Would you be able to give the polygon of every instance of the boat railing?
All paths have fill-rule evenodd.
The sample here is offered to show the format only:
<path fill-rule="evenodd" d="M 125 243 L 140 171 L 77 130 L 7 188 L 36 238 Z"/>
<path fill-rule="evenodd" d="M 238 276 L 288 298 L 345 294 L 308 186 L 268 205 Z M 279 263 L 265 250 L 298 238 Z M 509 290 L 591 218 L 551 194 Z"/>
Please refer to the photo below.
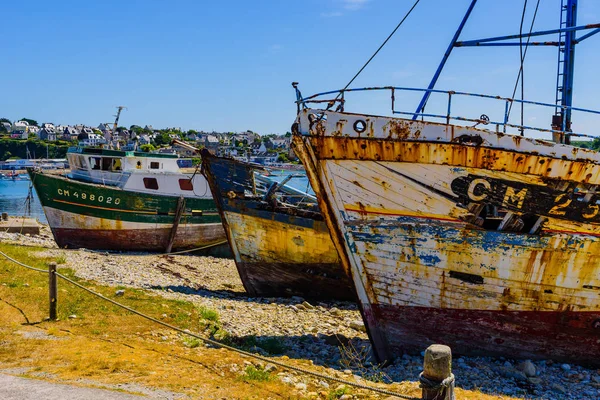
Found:
<path fill-rule="evenodd" d="M 452 121 L 471 122 L 477 125 L 495 125 L 497 132 L 507 133 L 507 128 L 515 128 L 521 132 L 528 131 L 536 131 L 575 137 L 584 137 L 595 138 L 599 137 L 579 132 L 573 132 L 570 127 L 566 126 L 566 120 L 562 118 L 557 118 L 557 125 L 553 125 L 551 129 L 532 126 L 510 122 L 510 112 L 513 104 L 519 104 L 554 109 L 554 115 L 559 115 L 561 110 L 563 115 L 569 110 L 589 114 L 600 115 L 600 111 L 574 107 L 570 107 L 553 104 L 489 95 L 466 92 L 418 88 L 385 86 L 379 87 L 350 88 L 319 93 L 306 97 L 302 97 L 297 90 L 297 99 L 298 111 L 303 108 L 309 108 L 309 104 L 327 104 L 327 110 L 335 107 L 336 111 L 343 111 L 346 104 L 345 94 L 351 92 L 382 91 L 389 91 L 391 100 L 391 110 L 393 114 L 409 116 L 414 120 L 428 118 L 444 120 L 447 125 Z M 457 97 L 469 97 L 489 99 L 504 102 L 503 120 L 492 120 L 484 114 L 477 118 L 472 118 L 452 114 L 453 100 Z M 398 100 L 397 96 L 398 92 L 417 92 L 435 94 L 442 94 L 447 96 L 444 114 L 434 113 L 401 111 L 396 109 Z M 331 95 L 336 95 L 332 99 Z"/>

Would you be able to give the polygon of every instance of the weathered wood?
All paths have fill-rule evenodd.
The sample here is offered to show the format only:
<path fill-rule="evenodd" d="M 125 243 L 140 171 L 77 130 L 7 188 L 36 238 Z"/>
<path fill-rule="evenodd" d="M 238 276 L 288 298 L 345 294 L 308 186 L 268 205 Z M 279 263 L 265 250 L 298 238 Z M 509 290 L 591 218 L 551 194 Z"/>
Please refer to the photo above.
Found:
<path fill-rule="evenodd" d="M 8 213 L 4 212 L 3 212 L 1 216 L 2 218 L 2 220 L 7 221 L 8 219 Z"/>
<path fill-rule="evenodd" d="M 183 212 L 185 208 L 185 198 L 181 195 L 178 200 L 173 226 L 171 230 L 168 243 L 165 252 L 169 253 L 171 252 L 177 231 Z"/>
<path fill-rule="evenodd" d="M 56 271 L 57 265 L 54 261 L 49 264 L 49 319 L 53 321 L 57 320 L 57 286 Z"/>
<path fill-rule="evenodd" d="M 450 347 L 443 345 L 434 344 L 428 347 L 425 352 L 423 370 L 420 378 L 421 382 L 423 400 L 454 400 L 454 377 L 452 373 L 452 356 Z"/>

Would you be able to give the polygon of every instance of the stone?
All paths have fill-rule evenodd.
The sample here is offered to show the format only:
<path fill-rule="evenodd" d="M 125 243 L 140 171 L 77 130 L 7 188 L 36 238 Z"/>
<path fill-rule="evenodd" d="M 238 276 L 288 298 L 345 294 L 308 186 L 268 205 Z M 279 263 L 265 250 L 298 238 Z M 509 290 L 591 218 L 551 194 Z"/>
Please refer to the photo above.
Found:
<path fill-rule="evenodd" d="M 324 388 L 329 388 L 330 386 L 328 382 L 327 384 L 327 382 L 323 380 L 318 382 L 319 386 L 320 386 Z"/>
<path fill-rule="evenodd" d="M 300 383 L 302 382 L 295 384 L 295 388 L 298 390 L 302 390 L 302 391 L 307 389 L 307 385 L 304 383 Z"/>
<path fill-rule="evenodd" d="M 118 290 L 115 292 L 115 296 L 119 297 L 124 295 L 125 291 L 126 290 Z"/>
<path fill-rule="evenodd" d="M 273 372 L 277 370 L 277 366 L 271 363 L 269 363 L 265 365 L 264 370 L 266 372 Z"/>
<path fill-rule="evenodd" d="M 350 369 L 346 369 L 342 372 L 346 375 L 352 375 L 352 371 Z"/>
<path fill-rule="evenodd" d="M 554 391 L 562 394 L 566 394 L 567 392 L 565 388 L 561 385 L 556 383 L 553 383 L 550 388 Z"/>
<path fill-rule="evenodd" d="M 600 384 L 600 375 L 595 375 L 591 377 L 591 380 L 595 382 L 596 383 Z"/>
<path fill-rule="evenodd" d="M 293 382 L 292 378 L 288 376 L 283 376 L 282 378 L 281 376 L 281 381 L 284 383 L 288 384 L 292 384 Z"/>
<path fill-rule="evenodd" d="M 529 383 L 536 385 L 541 385 L 542 381 L 542 379 L 538 377 L 529 377 L 528 380 Z"/>
<path fill-rule="evenodd" d="M 306 301 L 305 301 L 301 304 L 305 309 L 310 310 L 314 309 L 315 307 Z"/>
<path fill-rule="evenodd" d="M 331 315 L 337 316 L 341 315 L 341 313 L 339 309 L 335 307 L 332 307 L 329 311 Z"/>
<path fill-rule="evenodd" d="M 345 394 L 340 397 L 339 396 L 339 400 L 348 400 L 352 399 L 352 396 L 348 394 Z"/>
<path fill-rule="evenodd" d="M 349 325 L 352 329 L 363 332 L 366 332 L 366 327 L 365 327 L 363 322 L 362 321 L 354 320 L 356 321 L 351 321 Z"/>
<path fill-rule="evenodd" d="M 77 315 L 73 314 L 71 315 L 70 316 L 69 314 L 68 319 L 76 319 L 77 317 Z"/>
<path fill-rule="evenodd" d="M 530 377 L 535 377 L 536 375 L 536 368 L 534 364 L 529 360 L 525 360 L 518 365 L 517 369 L 525 374 L 525 376 Z"/>

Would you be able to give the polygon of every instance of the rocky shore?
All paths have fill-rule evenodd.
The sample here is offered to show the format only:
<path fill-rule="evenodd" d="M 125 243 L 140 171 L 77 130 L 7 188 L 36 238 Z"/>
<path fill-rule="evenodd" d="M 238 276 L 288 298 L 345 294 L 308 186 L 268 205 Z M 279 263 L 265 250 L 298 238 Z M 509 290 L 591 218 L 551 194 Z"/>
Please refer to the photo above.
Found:
<path fill-rule="evenodd" d="M 301 298 L 249 298 L 244 290 L 233 261 L 208 257 L 179 255 L 118 254 L 85 250 L 65 250 L 57 248 L 48 229 L 44 228 L 40 236 L 32 237 L 15 234 L 0 233 L 0 240 L 28 246 L 39 246 L 47 248 L 38 255 L 55 257 L 61 261 L 60 267 L 72 268 L 77 276 L 111 286 L 118 290 L 141 288 L 153 291 L 159 296 L 189 301 L 217 312 L 223 328 L 232 338 L 245 339 L 252 338 L 254 344 L 251 350 L 265 355 L 278 354 L 297 359 L 311 360 L 315 364 L 331 368 L 330 373 L 340 377 L 367 378 L 382 382 L 416 381 L 422 368 L 422 357 L 405 355 L 393 365 L 383 368 L 361 365 L 369 359 L 370 346 L 357 306 L 350 302 L 311 302 Z M 521 398 L 566 399 L 600 399 L 600 371 L 579 366 L 543 361 L 529 361 L 476 357 L 461 357 L 454 360 L 453 371 L 456 377 L 456 386 L 466 389 L 476 389 L 488 394 Z M 301 392 L 308 381 L 306 377 L 284 371 L 277 371 L 279 378 Z M 308 382 L 326 388 L 330 386 L 325 382 Z"/>

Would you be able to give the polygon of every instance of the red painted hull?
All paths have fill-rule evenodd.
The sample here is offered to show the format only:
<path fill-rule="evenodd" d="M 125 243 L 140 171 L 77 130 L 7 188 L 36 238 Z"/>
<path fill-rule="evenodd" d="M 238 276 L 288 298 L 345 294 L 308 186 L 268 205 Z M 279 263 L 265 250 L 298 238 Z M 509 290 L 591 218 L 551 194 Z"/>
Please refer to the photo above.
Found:
<path fill-rule="evenodd" d="M 381 329 L 385 334 L 392 354 L 408 353 L 417 354 L 433 343 L 452 345 L 453 353 L 470 356 L 504 356 L 515 353 L 515 349 L 519 349 L 519 358 L 544 359 L 572 362 L 576 360 L 581 364 L 600 367 L 600 312 L 582 312 L 500 311 L 466 310 L 397 306 L 387 306 L 379 304 L 371 306 Z"/>
<path fill-rule="evenodd" d="M 79 248 L 122 251 L 137 251 L 164 252 L 168 243 L 171 229 L 135 229 L 113 230 L 52 228 L 53 233 L 58 246 L 64 248 Z M 173 245 L 173 251 L 194 249 L 223 241 L 222 229 L 217 225 L 213 232 L 205 227 L 179 227 Z M 211 249 L 207 249 L 207 254 L 225 256 L 231 255 L 228 245 L 226 243 Z"/>

